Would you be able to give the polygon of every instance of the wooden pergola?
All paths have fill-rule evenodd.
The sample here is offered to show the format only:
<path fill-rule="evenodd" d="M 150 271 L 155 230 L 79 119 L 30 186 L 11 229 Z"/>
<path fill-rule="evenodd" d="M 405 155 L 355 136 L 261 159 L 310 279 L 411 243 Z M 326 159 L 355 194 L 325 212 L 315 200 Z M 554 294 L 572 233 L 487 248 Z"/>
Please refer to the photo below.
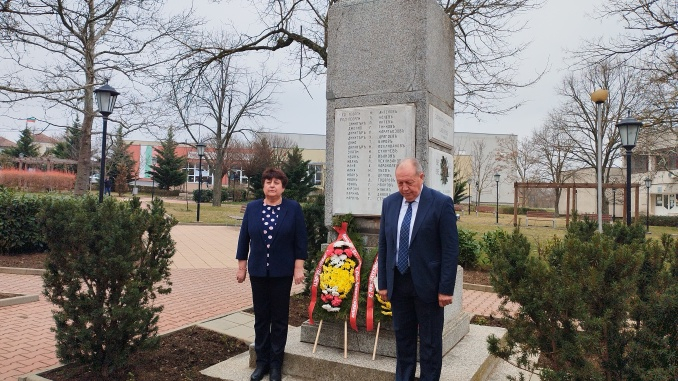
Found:
<path fill-rule="evenodd" d="M 552 189 L 563 188 L 567 190 L 566 213 L 566 226 L 569 226 L 570 216 L 570 210 L 576 209 L 576 198 L 571 209 L 571 193 L 574 194 L 578 188 L 597 188 L 597 183 L 541 183 L 519 182 L 514 182 L 514 217 L 513 222 L 514 226 L 517 226 L 518 206 L 518 189 L 542 188 Z M 626 205 L 626 184 L 602 184 L 603 189 L 623 189 L 623 218 L 625 221 L 627 208 Z M 631 186 L 635 191 L 635 218 L 637 221 L 639 214 L 639 183 L 632 183 Z"/>

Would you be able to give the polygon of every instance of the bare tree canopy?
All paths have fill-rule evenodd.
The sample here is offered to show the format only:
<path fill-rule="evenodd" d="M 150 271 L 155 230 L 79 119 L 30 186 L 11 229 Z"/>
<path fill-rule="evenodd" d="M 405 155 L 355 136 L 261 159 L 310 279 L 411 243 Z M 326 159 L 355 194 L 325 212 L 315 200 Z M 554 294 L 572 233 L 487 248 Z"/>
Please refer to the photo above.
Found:
<path fill-rule="evenodd" d="M 2 42 L 0 50 L 0 101 L 13 105 L 17 102 L 40 99 L 47 109 L 59 110 L 66 115 L 82 114 L 82 143 L 80 147 L 75 193 L 82 194 L 87 189 L 90 166 L 92 125 L 96 116 L 93 95 L 93 89 L 116 75 L 117 90 L 125 93 L 111 119 L 122 123 L 137 107 L 136 90 L 126 91 L 120 87 L 141 82 L 141 78 L 154 66 L 173 58 L 172 37 L 193 26 L 192 15 L 188 13 L 168 18 L 161 18 L 163 1 L 85 0 L 24 0 L 1 2 L 0 35 Z"/>
<path fill-rule="evenodd" d="M 587 43 L 590 48 L 583 49 L 582 54 L 589 57 L 596 57 L 599 62 L 624 55 L 626 59 L 635 58 L 644 63 L 645 69 L 654 70 L 661 73 L 667 78 L 678 76 L 678 5 L 675 0 L 610 0 L 605 3 L 604 8 L 599 10 L 600 18 L 618 17 L 624 25 L 626 32 L 612 40 L 607 42 Z"/>
<path fill-rule="evenodd" d="M 187 131 L 193 141 L 206 143 L 210 150 L 206 157 L 208 165 L 212 167 L 215 180 L 213 191 L 213 205 L 217 206 L 221 205 L 221 180 L 229 171 L 228 165 L 234 161 L 228 152 L 230 143 L 237 138 L 248 138 L 261 129 L 260 120 L 271 116 L 273 104 L 272 98 L 276 85 L 271 74 L 264 73 L 251 73 L 234 65 L 235 56 L 228 56 L 223 59 L 212 61 L 210 65 L 197 72 L 188 71 L 184 68 L 177 68 L 170 79 L 169 102 L 173 108 L 171 116 L 177 116 L 181 123 L 181 127 Z"/>
<path fill-rule="evenodd" d="M 520 55 L 528 44 L 516 44 L 509 38 L 526 26 L 515 21 L 517 15 L 540 6 L 543 0 L 437 0 L 453 24 L 455 31 L 455 53 L 456 77 L 455 100 L 457 113 L 484 114 L 502 114 L 519 105 L 515 100 L 505 107 L 500 107 L 497 101 L 510 99 L 515 89 L 533 84 L 541 75 L 522 83 L 516 79 Z M 274 0 L 262 1 L 252 0 L 253 5 L 261 16 L 262 31 L 254 36 L 243 35 L 234 43 L 223 45 L 215 43 L 206 43 L 192 47 L 193 54 L 203 57 L 203 66 L 232 54 L 254 51 L 274 51 L 286 49 L 300 66 L 299 80 L 311 75 L 324 74 L 328 62 L 327 45 L 328 9 L 341 0 Z"/>

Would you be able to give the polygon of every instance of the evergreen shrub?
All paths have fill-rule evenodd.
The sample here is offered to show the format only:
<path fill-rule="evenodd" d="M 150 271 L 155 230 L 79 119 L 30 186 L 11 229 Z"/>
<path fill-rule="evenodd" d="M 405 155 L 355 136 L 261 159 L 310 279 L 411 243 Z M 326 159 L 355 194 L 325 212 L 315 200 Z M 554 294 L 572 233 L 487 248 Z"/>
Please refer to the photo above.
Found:
<path fill-rule="evenodd" d="M 46 245 L 40 222 L 36 217 L 43 207 L 45 197 L 39 197 L 31 195 L 19 195 L 3 187 L 0 191 L 0 254 L 10 253 L 14 254 L 28 252 L 45 251 Z"/>
<path fill-rule="evenodd" d="M 156 199 L 148 209 L 142 209 L 138 198 L 122 203 L 108 197 L 102 204 L 92 197 L 74 199 L 50 199 L 40 217 L 50 251 L 47 256 L 43 295 L 57 307 L 53 312 L 57 356 L 61 362 L 83 364 L 105 377 L 124 366 L 133 352 L 157 345 L 158 315 L 164 308 L 155 301 L 158 294 L 167 294 L 171 291 L 170 266 L 175 249 L 169 230 L 178 222 L 165 214 L 162 200 Z"/>

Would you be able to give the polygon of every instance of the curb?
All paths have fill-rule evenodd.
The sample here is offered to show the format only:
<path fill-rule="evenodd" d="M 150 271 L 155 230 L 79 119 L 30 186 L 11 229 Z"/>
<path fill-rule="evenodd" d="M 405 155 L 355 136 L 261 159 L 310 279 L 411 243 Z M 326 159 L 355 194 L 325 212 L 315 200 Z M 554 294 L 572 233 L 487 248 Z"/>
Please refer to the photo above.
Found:
<path fill-rule="evenodd" d="M 463 289 L 470 290 L 493 293 L 495 292 L 492 286 L 488 285 L 484 285 L 467 283 L 463 283 Z"/>
<path fill-rule="evenodd" d="M 19 295 L 11 298 L 0 299 L 0 307 L 3 307 L 15 305 L 33 302 L 40 300 L 38 295 Z"/>
<path fill-rule="evenodd" d="M 0 273 L 14 274 L 19 275 L 41 275 L 43 274 L 45 270 L 43 269 L 24 268 L 6 267 L 0 267 Z"/>

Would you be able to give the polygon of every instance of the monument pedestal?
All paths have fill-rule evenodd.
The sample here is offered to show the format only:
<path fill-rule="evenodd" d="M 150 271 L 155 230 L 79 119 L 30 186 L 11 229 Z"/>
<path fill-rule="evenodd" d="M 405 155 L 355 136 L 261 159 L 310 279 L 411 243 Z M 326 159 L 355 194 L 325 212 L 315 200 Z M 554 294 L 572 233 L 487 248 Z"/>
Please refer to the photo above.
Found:
<path fill-rule="evenodd" d="M 455 281 L 455 293 L 452 304 L 445 308 L 445 320 L 443 330 L 443 354 L 448 352 L 468 333 L 471 316 L 462 310 L 463 286 L 463 269 L 459 266 L 457 270 L 457 275 Z M 376 322 L 375 329 L 370 332 L 366 331 L 365 326 L 358 325 L 358 332 L 348 328 L 348 351 L 373 354 L 376 331 Z M 343 322 L 324 320 L 317 345 L 341 349 L 344 349 L 344 326 Z M 395 338 L 390 321 L 381 325 L 376 353 L 380 356 L 396 357 Z M 317 320 L 313 326 L 307 321 L 301 325 L 300 341 L 313 344 L 315 340 L 318 326 Z M 359 312 L 362 316 L 364 311 Z"/>

